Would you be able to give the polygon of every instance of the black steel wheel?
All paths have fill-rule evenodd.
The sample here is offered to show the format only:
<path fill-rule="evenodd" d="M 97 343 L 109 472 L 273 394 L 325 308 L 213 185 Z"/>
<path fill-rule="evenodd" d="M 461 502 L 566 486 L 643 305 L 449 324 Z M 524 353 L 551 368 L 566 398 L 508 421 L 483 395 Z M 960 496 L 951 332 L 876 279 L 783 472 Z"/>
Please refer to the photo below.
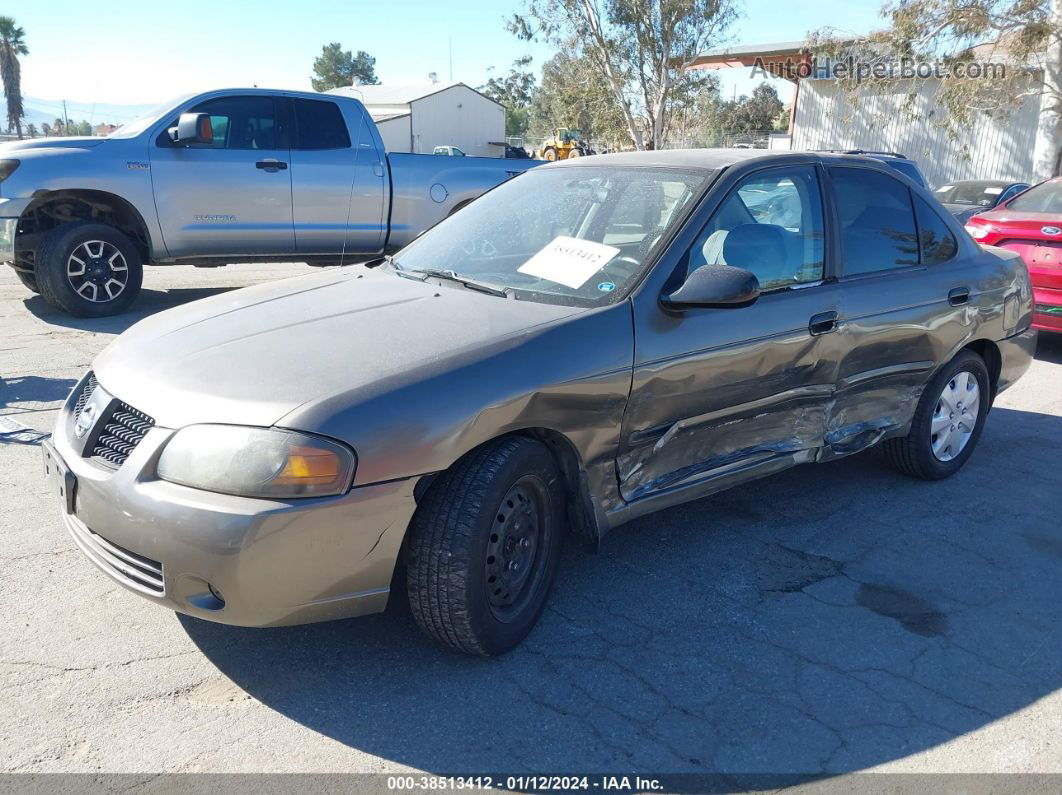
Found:
<path fill-rule="evenodd" d="M 469 654 L 488 656 L 500 654 L 519 644 L 533 628 L 543 610 L 555 573 L 561 545 L 564 491 L 560 475 L 549 451 L 539 441 L 514 435 L 495 440 L 475 449 L 437 477 L 422 499 L 410 525 L 406 573 L 411 611 L 421 628 L 430 637 Z"/>

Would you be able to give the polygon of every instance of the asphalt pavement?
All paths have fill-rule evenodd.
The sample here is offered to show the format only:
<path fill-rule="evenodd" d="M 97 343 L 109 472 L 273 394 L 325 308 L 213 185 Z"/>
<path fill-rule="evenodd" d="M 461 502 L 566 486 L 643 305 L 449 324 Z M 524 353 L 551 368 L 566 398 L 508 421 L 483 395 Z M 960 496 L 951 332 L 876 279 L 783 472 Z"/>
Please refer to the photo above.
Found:
<path fill-rule="evenodd" d="M 81 321 L 58 314 L 0 270 L 0 771 L 47 772 L 383 772 L 413 770 L 441 773 L 578 771 L 843 774 L 860 771 L 1062 773 L 1062 522 L 1058 521 L 1062 479 L 1062 341 L 1043 339 L 1033 368 L 992 410 L 978 450 L 957 477 L 936 484 L 910 480 L 889 469 L 874 451 L 832 463 L 805 467 L 634 522 L 607 537 L 598 555 L 569 544 L 547 612 L 527 643 L 501 659 L 474 660 L 435 645 L 419 633 L 400 594 L 381 616 L 270 631 L 232 628 L 174 615 L 122 589 L 91 565 L 66 534 L 41 471 L 39 446 L 65 397 L 101 349 L 139 317 L 220 291 L 311 270 L 301 265 L 149 268 L 144 293 L 130 315 Z"/>

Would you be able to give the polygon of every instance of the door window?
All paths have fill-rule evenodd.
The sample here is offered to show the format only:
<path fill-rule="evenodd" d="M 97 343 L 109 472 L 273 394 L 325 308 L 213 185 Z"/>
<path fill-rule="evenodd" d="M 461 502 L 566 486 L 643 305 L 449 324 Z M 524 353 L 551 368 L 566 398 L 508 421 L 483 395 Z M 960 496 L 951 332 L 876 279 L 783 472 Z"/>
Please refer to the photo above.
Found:
<path fill-rule="evenodd" d="M 921 262 L 926 265 L 934 265 L 949 260 L 957 253 L 958 245 L 956 240 L 938 212 L 931 207 L 922 197 L 915 196 L 915 201 L 921 250 Z"/>
<path fill-rule="evenodd" d="M 689 252 L 688 273 L 704 265 L 729 265 L 747 269 L 756 275 L 763 290 L 819 281 L 823 278 L 824 256 L 824 230 L 822 201 L 815 169 L 808 165 L 767 170 L 751 175 L 732 192 L 714 214 Z"/>
<path fill-rule="evenodd" d="M 848 167 L 834 167 L 830 171 L 835 193 L 843 250 L 845 276 L 918 265 L 919 261 L 919 245 L 910 192 L 904 184 L 886 174 L 868 169 Z"/>
<path fill-rule="evenodd" d="M 324 150 L 349 148 L 351 144 L 346 124 L 339 109 L 335 103 L 330 101 L 302 99 L 296 98 L 294 104 L 297 132 L 297 141 L 296 148 L 302 150 Z"/>
<path fill-rule="evenodd" d="M 276 120 L 273 99 L 268 96 L 237 96 L 212 99 L 191 108 L 188 112 L 209 114 L 213 133 L 212 142 L 203 144 L 192 144 L 193 148 L 237 149 L 246 150 L 272 150 L 278 148 Z"/>

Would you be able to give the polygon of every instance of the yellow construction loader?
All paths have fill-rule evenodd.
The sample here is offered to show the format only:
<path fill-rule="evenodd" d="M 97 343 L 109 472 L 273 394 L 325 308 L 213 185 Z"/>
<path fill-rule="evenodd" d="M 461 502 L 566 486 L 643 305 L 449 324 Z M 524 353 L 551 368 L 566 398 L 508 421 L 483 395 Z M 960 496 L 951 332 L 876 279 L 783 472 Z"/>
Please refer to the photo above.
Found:
<path fill-rule="evenodd" d="M 545 140 L 542 144 L 539 151 L 539 158 L 549 161 L 563 160 L 593 154 L 588 142 L 583 140 L 578 129 L 562 128 L 555 129 L 555 135 Z"/>

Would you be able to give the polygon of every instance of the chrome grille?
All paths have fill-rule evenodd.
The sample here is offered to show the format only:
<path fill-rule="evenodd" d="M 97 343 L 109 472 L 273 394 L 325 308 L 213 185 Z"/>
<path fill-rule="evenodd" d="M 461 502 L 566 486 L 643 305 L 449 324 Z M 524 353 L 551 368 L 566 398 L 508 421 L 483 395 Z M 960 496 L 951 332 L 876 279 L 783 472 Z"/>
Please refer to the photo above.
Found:
<path fill-rule="evenodd" d="M 161 563 L 128 550 L 107 540 L 90 529 L 75 516 L 67 515 L 66 519 L 68 527 L 75 540 L 92 561 L 127 586 L 154 596 L 162 596 L 164 592 L 163 567 Z"/>
<path fill-rule="evenodd" d="M 97 386 L 97 381 L 93 373 L 90 373 L 86 382 L 77 398 L 73 412 L 75 421 L 79 418 L 87 403 Z"/>
<path fill-rule="evenodd" d="M 117 468 L 121 466 L 154 424 L 154 420 L 147 415 L 120 401 L 116 401 L 113 409 L 97 439 L 91 453 L 92 457 Z"/>

